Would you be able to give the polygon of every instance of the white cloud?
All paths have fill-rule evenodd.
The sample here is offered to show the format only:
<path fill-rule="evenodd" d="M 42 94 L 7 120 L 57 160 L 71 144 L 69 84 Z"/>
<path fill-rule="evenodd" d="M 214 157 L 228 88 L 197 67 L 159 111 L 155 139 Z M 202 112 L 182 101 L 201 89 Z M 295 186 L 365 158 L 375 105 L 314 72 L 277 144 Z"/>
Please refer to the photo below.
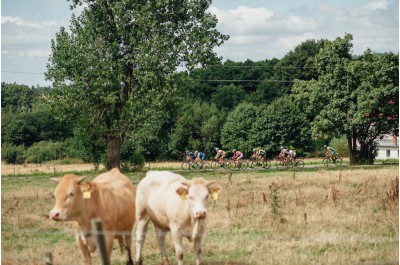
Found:
<path fill-rule="evenodd" d="M 219 22 L 217 27 L 220 32 L 230 35 L 230 39 L 220 47 L 216 48 L 216 52 L 225 59 L 229 59 L 242 61 L 247 59 L 256 60 L 270 59 L 274 57 L 281 58 L 295 47 L 308 39 L 326 39 L 333 40 L 338 37 L 343 37 L 346 32 L 353 35 L 354 54 L 362 54 L 367 47 L 377 52 L 393 51 L 398 52 L 398 41 L 399 37 L 398 26 L 398 3 L 390 4 L 385 0 L 377 0 L 364 5 L 346 7 L 335 5 L 328 2 L 318 4 L 311 6 L 303 7 L 299 13 L 297 8 L 286 11 L 275 12 L 264 7 L 253 8 L 242 6 L 232 9 L 224 9 L 213 6 L 208 11 L 217 16 Z"/>
<path fill-rule="evenodd" d="M 366 7 L 366 9 L 375 10 L 386 10 L 388 6 L 388 2 L 385 0 L 378 0 L 376 1 L 370 2 Z"/>
<path fill-rule="evenodd" d="M 18 26 L 32 28 L 43 28 L 51 26 L 56 26 L 57 24 L 58 23 L 54 20 L 44 21 L 28 21 L 23 19 L 19 17 L 11 16 L 1 16 L 1 24 L 8 24 L 6 23 L 14 24 Z"/>

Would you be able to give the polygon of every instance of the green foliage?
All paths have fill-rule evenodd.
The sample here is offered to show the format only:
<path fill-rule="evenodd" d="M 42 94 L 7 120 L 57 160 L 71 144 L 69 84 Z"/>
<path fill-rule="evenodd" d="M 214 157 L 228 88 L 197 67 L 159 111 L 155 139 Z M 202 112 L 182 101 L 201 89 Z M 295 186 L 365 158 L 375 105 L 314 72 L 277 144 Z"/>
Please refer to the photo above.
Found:
<path fill-rule="evenodd" d="M 193 150 L 198 150 L 207 153 L 212 153 L 215 147 L 219 145 L 220 129 L 224 121 L 225 114 L 217 109 L 215 105 L 206 103 L 192 102 L 186 102 L 178 113 L 176 127 L 174 127 L 170 135 L 169 147 L 170 153 L 174 158 L 181 159 L 186 149 Z"/>
<path fill-rule="evenodd" d="M 31 163 L 42 163 L 46 161 L 61 159 L 61 158 L 65 157 L 65 155 L 62 142 L 41 141 L 41 142 L 34 143 L 33 145 L 26 150 L 26 162 Z"/>
<path fill-rule="evenodd" d="M 253 148 L 251 140 L 251 130 L 253 125 L 257 118 L 257 113 L 258 109 L 256 105 L 249 103 L 240 103 L 234 110 L 228 114 L 226 121 L 223 126 L 221 132 L 221 144 L 225 149 L 230 151 L 234 149 L 239 150 L 245 154 L 249 154 Z"/>
<path fill-rule="evenodd" d="M 345 135 L 351 144 L 349 153 L 351 163 L 367 161 L 372 164 L 375 156 L 375 142 L 380 135 L 394 132 L 398 127 L 399 80 L 398 71 L 398 56 L 392 53 L 374 54 L 368 49 L 361 57 L 353 58 L 350 53 L 352 46 L 352 35 L 347 34 L 342 38 L 338 38 L 334 41 L 327 42 L 316 57 L 316 61 L 320 75 L 318 81 L 300 82 L 295 83 L 296 99 L 303 103 L 309 97 L 309 107 L 305 109 L 309 117 L 316 116 L 312 123 L 313 137 L 331 139 Z"/>
<path fill-rule="evenodd" d="M 1 126 L 2 128 L 1 132 L 2 136 L 2 142 L 11 144 L 16 145 L 21 145 L 30 146 L 36 142 L 40 139 L 39 133 L 38 122 L 35 115 L 31 113 L 23 113 L 19 114 L 2 114 L 2 122 Z"/>
<path fill-rule="evenodd" d="M 78 17 L 73 16 L 71 20 L 70 33 L 62 27 L 52 42 L 52 54 L 48 65 L 47 78 L 51 80 L 56 89 L 51 102 L 57 114 L 66 119 L 77 119 L 77 126 L 81 128 L 81 132 L 89 131 L 89 138 L 95 133 L 105 141 L 108 150 L 107 167 L 119 166 L 119 150 L 128 133 L 140 126 L 144 115 L 149 114 L 142 109 L 157 108 L 160 102 L 171 97 L 174 91 L 170 81 L 175 69 L 183 63 L 190 71 L 199 65 L 211 64 L 219 60 L 212 49 L 229 38 L 216 30 L 217 18 L 206 11 L 211 3 L 207 0 L 183 2 L 178 0 L 153 2 L 128 0 L 111 2 L 75 0 L 70 7 L 74 8 L 84 3 L 91 2 Z"/>
<path fill-rule="evenodd" d="M 301 110 L 299 106 L 293 103 L 290 97 L 286 96 L 278 99 L 266 107 L 260 110 L 256 120 L 252 126 L 250 143 L 252 147 L 261 146 L 274 155 L 280 152 L 280 146 L 284 146 L 296 151 L 300 156 L 304 151 L 308 151 L 312 150 L 313 144 L 311 137 L 311 128 L 306 116 Z"/>
<path fill-rule="evenodd" d="M 131 156 L 128 161 L 122 161 L 121 167 L 122 171 L 131 172 L 135 172 L 143 170 L 143 169 L 145 165 L 145 158 L 140 152 L 136 151 Z"/>
<path fill-rule="evenodd" d="M 41 95 L 43 95 L 49 88 L 39 88 L 29 87 L 25 85 L 21 85 L 14 83 L 7 83 L 1 82 L 1 93 L 2 95 L 1 100 L 1 104 L 2 112 L 6 112 L 15 113 L 31 111 L 33 108 L 35 103 Z"/>
<path fill-rule="evenodd" d="M 215 104 L 219 108 L 224 108 L 229 110 L 234 108 L 239 103 L 244 100 L 245 96 L 245 93 L 242 87 L 231 84 L 232 85 L 227 85 L 218 87 L 216 92 L 212 95 L 211 102 Z"/>
<path fill-rule="evenodd" d="M 339 138 L 335 138 L 330 142 L 329 146 L 333 147 L 338 154 L 342 157 L 347 157 L 348 155 L 348 145 L 346 136 L 343 136 Z"/>
<path fill-rule="evenodd" d="M 3 144 L 1 148 L 1 156 L 2 160 L 6 162 L 8 164 L 23 164 L 25 161 L 26 156 L 25 153 L 26 150 L 25 146 L 21 145 L 18 146 L 10 144 Z"/>

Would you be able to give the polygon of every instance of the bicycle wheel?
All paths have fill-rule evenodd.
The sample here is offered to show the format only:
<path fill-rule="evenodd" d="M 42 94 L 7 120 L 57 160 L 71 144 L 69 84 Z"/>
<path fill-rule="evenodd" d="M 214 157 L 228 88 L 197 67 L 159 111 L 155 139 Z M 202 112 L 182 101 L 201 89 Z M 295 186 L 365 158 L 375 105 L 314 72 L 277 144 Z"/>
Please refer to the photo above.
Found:
<path fill-rule="evenodd" d="M 251 161 L 248 165 L 249 168 L 254 169 L 258 168 L 259 165 L 258 164 L 256 161 Z"/>
<path fill-rule="evenodd" d="M 239 164 L 241 165 L 238 165 L 238 168 L 242 170 L 246 170 L 249 166 L 249 165 L 247 161 L 243 161 Z"/>
<path fill-rule="evenodd" d="M 264 161 L 262 164 L 262 168 L 263 168 L 267 169 L 271 167 L 271 162 L 268 160 Z"/>
<path fill-rule="evenodd" d="M 237 168 L 237 166 L 235 162 L 229 161 L 228 163 L 227 161 L 226 168 L 227 168 L 231 170 L 233 170 Z"/>
<path fill-rule="evenodd" d="M 285 165 L 285 163 L 279 160 L 277 161 L 276 162 L 276 168 L 283 168 Z"/>
<path fill-rule="evenodd" d="M 323 160 L 323 162 L 322 162 L 324 166 L 327 166 L 325 167 L 329 166 L 330 162 L 331 162 L 330 159 L 325 157 Z"/>
<path fill-rule="evenodd" d="M 212 169 L 211 164 L 209 162 L 205 162 L 203 168 L 203 169 L 208 170 Z"/>
<path fill-rule="evenodd" d="M 185 162 L 183 164 L 182 162 L 181 168 L 184 170 L 190 170 L 192 165 L 190 164 L 192 163 Z"/>
<path fill-rule="evenodd" d="M 305 164 L 303 160 L 298 160 L 292 164 L 294 165 L 293 166 L 301 168 L 304 168 Z"/>
<path fill-rule="evenodd" d="M 342 158 L 338 157 L 339 158 L 336 158 L 334 162 L 336 166 L 341 166 L 342 164 Z"/>
<path fill-rule="evenodd" d="M 220 165 L 218 162 L 215 161 L 211 162 L 211 166 L 210 164 L 211 169 L 217 169 L 221 166 Z"/>

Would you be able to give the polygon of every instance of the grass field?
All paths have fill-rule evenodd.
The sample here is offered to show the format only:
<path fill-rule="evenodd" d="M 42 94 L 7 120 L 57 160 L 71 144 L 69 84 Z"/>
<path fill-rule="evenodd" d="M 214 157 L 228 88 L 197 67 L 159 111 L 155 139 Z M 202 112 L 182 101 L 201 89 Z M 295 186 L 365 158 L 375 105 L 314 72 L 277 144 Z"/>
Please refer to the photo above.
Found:
<path fill-rule="evenodd" d="M 184 176 L 190 178 L 200 175 L 208 179 L 219 182 L 223 190 L 217 203 L 211 204 L 207 230 L 203 244 L 204 264 L 212 265 L 289 264 L 398 264 L 399 260 L 398 230 L 399 226 L 398 199 L 398 165 L 354 168 L 345 167 L 341 170 L 336 168 L 323 168 L 305 169 L 301 171 L 283 171 L 273 170 L 234 172 L 230 179 L 228 171 L 192 173 L 182 172 Z M 52 251 L 54 264 L 79 264 L 80 258 L 73 236 L 73 231 L 68 223 L 57 223 L 50 220 L 47 215 L 54 202 L 51 194 L 57 184 L 50 180 L 52 173 L 39 173 L 16 178 L 2 178 L 2 264 L 44 264 L 44 254 Z M 150 228 L 144 249 L 145 264 L 159 264 L 159 256 L 155 235 Z M 194 264 L 194 256 L 191 245 L 185 240 L 185 264 Z M 112 264 L 124 264 L 124 256 L 120 254 L 115 243 Z M 176 264 L 172 242 L 167 237 L 168 251 L 172 264 Z M 127 175 L 134 183 L 138 183 L 144 172 Z M 77 174 L 90 174 L 92 178 L 97 173 L 87 171 Z"/>

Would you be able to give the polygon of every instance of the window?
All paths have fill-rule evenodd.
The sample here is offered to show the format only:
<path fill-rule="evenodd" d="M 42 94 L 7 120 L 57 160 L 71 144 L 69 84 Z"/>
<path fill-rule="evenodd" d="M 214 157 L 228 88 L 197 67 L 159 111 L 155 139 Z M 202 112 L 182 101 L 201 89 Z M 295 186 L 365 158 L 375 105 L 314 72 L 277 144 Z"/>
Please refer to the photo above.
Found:
<path fill-rule="evenodd" d="M 390 157 L 390 150 L 386 150 L 386 157 Z"/>

